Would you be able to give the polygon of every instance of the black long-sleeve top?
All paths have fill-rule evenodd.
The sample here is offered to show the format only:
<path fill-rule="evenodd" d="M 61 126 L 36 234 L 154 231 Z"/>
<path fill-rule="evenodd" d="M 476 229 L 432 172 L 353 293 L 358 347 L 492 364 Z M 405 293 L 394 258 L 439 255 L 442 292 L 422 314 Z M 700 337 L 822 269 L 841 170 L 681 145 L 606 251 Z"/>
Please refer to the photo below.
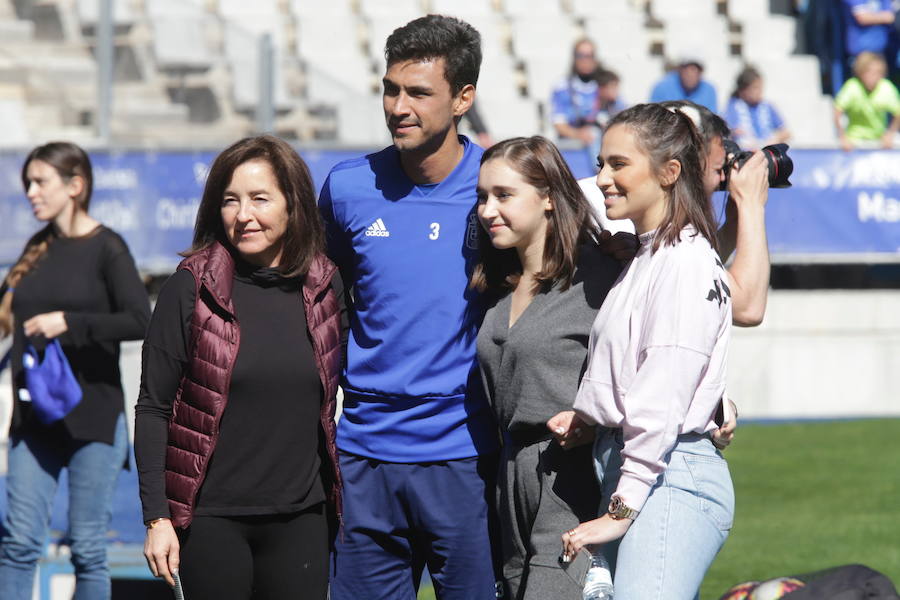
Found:
<path fill-rule="evenodd" d="M 197 498 L 194 515 L 237 516 L 296 512 L 326 499 L 321 474 L 324 446 L 320 437 L 319 418 L 323 392 L 306 323 L 305 311 L 300 291 L 301 279 L 273 278 L 271 269 L 257 269 L 238 260 L 231 297 L 241 333 L 240 342 L 216 446 Z M 189 359 L 190 325 L 195 304 L 195 280 L 188 270 L 177 271 L 161 289 L 143 348 L 141 385 L 136 414 L 135 450 L 140 480 L 140 491 L 145 521 L 170 516 L 165 493 L 165 454 L 169 420 L 178 386 Z M 342 322 L 346 321 L 341 283 L 337 273 L 332 283 L 342 307 Z"/>
<path fill-rule="evenodd" d="M 149 299 L 126 243 L 117 233 L 101 225 L 85 236 L 55 238 L 49 245 L 46 253 L 20 281 L 14 291 L 12 306 L 15 325 L 11 359 L 15 402 L 10 430 L 12 436 L 25 433 L 67 436 L 77 440 L 113 443 L 116 421 L 125 408 L 119 365 L 120 341 L 142 339 L 150 316 Z M 27 340 L 41 352 L 47 341 L 42 336 L 26 340 L 22 324 L 32 316 L 62 310 L 68 329 L 58 339 L 83 392 L 82 401 L 63 420 L 46 427 L 32 412 L 30 402 L 21 400 L 20 390 L 26 389 L 22 358 Z"/>

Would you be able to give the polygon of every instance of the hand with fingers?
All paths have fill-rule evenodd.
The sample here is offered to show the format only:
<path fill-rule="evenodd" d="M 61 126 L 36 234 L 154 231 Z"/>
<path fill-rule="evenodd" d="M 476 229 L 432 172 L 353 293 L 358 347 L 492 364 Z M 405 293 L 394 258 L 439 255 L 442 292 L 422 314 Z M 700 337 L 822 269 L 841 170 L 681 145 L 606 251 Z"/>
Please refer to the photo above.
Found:
<path fill-rule="evenodd" d="M 729 178 L 729 184 L 728 188 L 730 199 L 739 206 L 744 206 L 749 203 L 755 206 L 764 207 L 768 200 L 769 178 L 768 164 L 765 154 L 761 151 L 757 151 L 741 166 L 736 165 L 732 168 Z"/>
<path fill-rule="evenodd" d="M 178 572 L 180 545 L 177 535 L 170 519 L 166 518 L 153 520 L 148 524 L 144 547 L 144 555 L 150 569 L 155 577 L 162 577 L 173 588 L 175 584 L 172 574 Z"/>
<path fill-rule="evenodd" d="M 618 539 L 625 535 L 632 523 L 632 519 L 614 519 L 608 514 L 604 514 L 602 517 L 582 523 L 577 527 L 562 534 L 563 551 L 562 558 L 564 562 L 571 562 L 580 551 L 590 546 L 601 545 Z"/>
<path fill-rule="evenodd" d="M 729 397 L 727 400 L 728 405 L 725 414 L 726 418 L 721 427 L 711 432 L 712 443 L 720 450 L 724 450 L 733 440 L 737 426 L 738 412 L 735 404 Z"/>
<path fill-rule="evenodd" d="M 53 339 L 65 333 L 68 329 L 64 311 L 55 311 L 37 315 L 23 322 L 23 327 L 25 335 L 29 337 L 38 336 L 42 336 L 48 339 Z"/>
<path fill-rule="evenodd" d="M 573 411 L 564 411 L 559 413 L 547 421 L 547 426 L 554 438 L 563 449 L 569 449 L 589 443 L 593 443 L 595 435 L 595 427 L 587 424 Z"/>
<path fill-rule="evenodd" d="M 627 232 L 621 231 L 614 234 L 607 230 L 603 230 L 600 234 L 598 245 L 602 251 L 623 263 L 627 263 L 636 255 L 639 244 L 637 236 Z"/>

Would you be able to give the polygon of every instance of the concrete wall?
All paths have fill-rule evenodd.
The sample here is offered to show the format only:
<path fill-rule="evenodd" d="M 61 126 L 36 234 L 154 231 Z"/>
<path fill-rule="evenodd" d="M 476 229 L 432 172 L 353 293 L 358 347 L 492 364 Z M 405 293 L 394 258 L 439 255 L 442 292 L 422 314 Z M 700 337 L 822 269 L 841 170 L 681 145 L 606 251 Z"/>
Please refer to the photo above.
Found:
<path fill-rule="evenodd" d="M 762 326 L 750 329 L 734 328 L 729 360 L 729 392 L 737 403 L 742 417 L 774 418 L 799 417 L 900 416 L 900 291 L 817 291 L 771 291 L 766 317 Z"/>

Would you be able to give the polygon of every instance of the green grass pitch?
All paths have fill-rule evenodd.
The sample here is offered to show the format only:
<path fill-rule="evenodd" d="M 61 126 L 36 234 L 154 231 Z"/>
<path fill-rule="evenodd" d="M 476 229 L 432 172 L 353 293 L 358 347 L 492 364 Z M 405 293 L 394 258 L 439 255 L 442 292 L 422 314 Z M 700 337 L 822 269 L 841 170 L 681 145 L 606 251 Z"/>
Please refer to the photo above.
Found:
<path fill-rule="evenodd" d="M 740 426 L 734 443 L 726 452 L 735 486 L 737 502 L 735 524 L 728 540 L 704 581 L 701 597 L 706 600 L 715 600 L 728 588 L 739 582 L 815 571 L 840 564 L 861 563 L 882 572 L 900 586 L 900 419 L 873 419 L 867 420 L 778 424 L 744 424 Z M 431 585 L 424 585 L 417 597 L 421 600 L 434 600 Z"/>

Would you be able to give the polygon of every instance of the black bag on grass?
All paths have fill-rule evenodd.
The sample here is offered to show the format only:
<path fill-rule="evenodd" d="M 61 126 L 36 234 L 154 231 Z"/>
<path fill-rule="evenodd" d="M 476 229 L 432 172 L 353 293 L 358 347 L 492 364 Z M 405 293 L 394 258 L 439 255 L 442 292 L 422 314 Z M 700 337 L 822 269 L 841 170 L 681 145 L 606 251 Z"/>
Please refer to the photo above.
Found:
<path fill-rule="evenodd" d="M 805 587 L 784 596 L 784 600 L 900 600 L 893 583 L 884 575 L 866 566 L 857 564 L 837 567 L 811 574 L 796 577 L 806 583 Z"/>
<path fill-rule="evenodd" d="M 723 595 L 719 600 L 900 600 L 893 584 L 885 575 L 863 565 L 845 565 L 807 574 L 776 578 L 761 582 L 748 582 L 736 585 Z"/>

